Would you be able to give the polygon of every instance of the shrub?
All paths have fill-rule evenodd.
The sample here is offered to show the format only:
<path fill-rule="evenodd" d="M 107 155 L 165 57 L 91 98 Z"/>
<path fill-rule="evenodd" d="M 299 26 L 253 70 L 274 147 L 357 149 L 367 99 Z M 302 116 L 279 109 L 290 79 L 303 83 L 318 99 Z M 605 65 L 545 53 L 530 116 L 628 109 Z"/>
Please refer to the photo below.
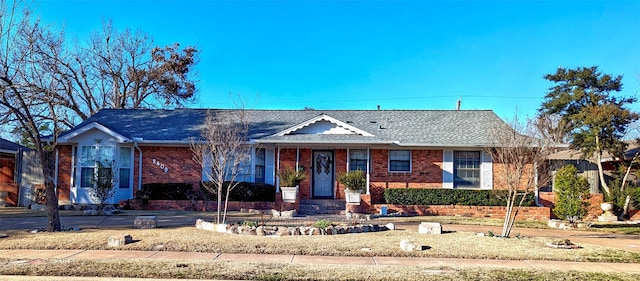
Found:
<path fill-rule="evenodd" d="M 439 189 L 417 188 L 405 188 L 401 189 L 385 189 L 384 194 L 385 204 L 413 205 L 454 205 L 477 206 L 504 206 L 506 203 L 507 190 L 477 190 L 455 189 Z M 523 206 L 531 206 L 535 205 L 535 199 L 533 194 L 527 194 Z"/>
<path fill-rule="evenodd" d="M 363 191 L 366 187 L 366 180 L 364 172 L 361 170 L 354 170 L 356 171 L 351 171 L 340 173 L 337 178 L 337 181 L 345 186 L 346 189 L 353 191 Z"/>
<path fill-rule="evenodd" d="M 193 188 L 191 183 L 149 183 L 142 185 L 142 190 L 149 200 L 188 200 L 188 194 Z M 136 192 L 139 193 L 140 191 Z"/>
<path fill-rule="evenodd" d="M 261 183 L 241 182 L 229 192 L 229 201 L 253 202 L 262 201 L 266 201 L 270 202 L 275 201 L 275 186 L 269 184 Z M 205 182 L 200 185 L 205 197 L 206 196 L 214 201 L 218 199 L 215 192 L 211 192 L 204 186 L 212 186 L 212 182 Z M 222 191 L 223 199 L 231 182 L 224 182 Z"/>
<path fill-rule="evenodd" d="M 588 203 L 590 186 L 586 178 L 578 175 L 578 170 L 572 165 L 567 165 L 563 167 L 556 173 L 554 191 L 556 195 L 556 202 L 553 211 L 559 218 L 573 222 L 580 220 L 587 214 L 588 210 L 589 202 Z"/>
<path fill-rule="evenodd" d="M 296 170 L 292 168 L 286 167 L 285 167 L 280 170 L 278 174 L 280 182 L 280 186 L 291 187 L 297 186 L 301 182 L 306 178 L 303 167 L 300 167 Z"/>
<path fill-rule="evenodd" d="M 323 219 L 319 220 L 314 223 L 314 227 L 319 228 L 326 228 L 332 225 L 331 221 L 330 221 L 326 219 Z"/>

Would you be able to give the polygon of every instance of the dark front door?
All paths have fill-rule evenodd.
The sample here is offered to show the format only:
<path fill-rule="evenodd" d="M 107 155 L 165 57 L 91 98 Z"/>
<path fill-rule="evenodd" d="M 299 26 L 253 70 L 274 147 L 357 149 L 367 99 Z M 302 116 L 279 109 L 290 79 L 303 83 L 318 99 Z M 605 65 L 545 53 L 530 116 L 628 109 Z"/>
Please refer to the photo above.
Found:
<path fill-rule="evenodd" d="M 313 198 L 333 198 L 334 166 L 333 151 L 314 151 L 313 156 Z"/>

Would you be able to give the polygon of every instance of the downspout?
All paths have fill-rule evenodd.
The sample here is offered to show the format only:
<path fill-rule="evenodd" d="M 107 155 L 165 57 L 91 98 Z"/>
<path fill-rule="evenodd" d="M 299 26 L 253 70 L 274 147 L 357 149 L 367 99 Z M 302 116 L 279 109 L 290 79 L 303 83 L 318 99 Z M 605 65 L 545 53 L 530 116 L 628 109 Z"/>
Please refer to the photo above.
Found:
<path fill-rule="evenodd" d="M 535 205 L 538 207 L 544 207 L 539 201 L 539 196 L 538 177 L 538 167 L 537 162 L 534 162 L 534 187 L 535 187 L 534 191 Z"/>
<path fill-rule="evenodd" d="M 139 159 L 138 176 L 138 190 L 141 190 L 142 180 L 142 151 L 138 145 L 138 141 L 143 140 L 140 138 L 133 138 L 134 143 L 133 141 L 134 146 L 138 151 L 139 155 Z"/>

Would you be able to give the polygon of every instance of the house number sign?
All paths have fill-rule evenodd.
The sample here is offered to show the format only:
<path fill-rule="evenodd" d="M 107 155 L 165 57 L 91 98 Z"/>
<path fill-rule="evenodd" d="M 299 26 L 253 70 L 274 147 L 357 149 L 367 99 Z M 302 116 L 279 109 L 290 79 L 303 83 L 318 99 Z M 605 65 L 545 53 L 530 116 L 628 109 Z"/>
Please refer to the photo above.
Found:
<path fill-rule="evenodd" d="M 154 157 L 154 159 L 152 159 L 152 163 L 161 169 L 166 173 L 168 172 L 168 167 L 163 163 L 161 163 L 158 159 L 157 161 Z"/>

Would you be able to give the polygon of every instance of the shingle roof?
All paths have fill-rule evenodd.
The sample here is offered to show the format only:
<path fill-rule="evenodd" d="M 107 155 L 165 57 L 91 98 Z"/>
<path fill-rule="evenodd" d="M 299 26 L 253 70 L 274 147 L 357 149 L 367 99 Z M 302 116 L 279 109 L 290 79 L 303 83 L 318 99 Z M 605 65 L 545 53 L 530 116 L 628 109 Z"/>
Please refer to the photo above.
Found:
<path fill-rule="evenodd" d="M 244 110 L 245 115 L 250 125 L 250 138 L 261 142 L 344 143 L 394 143 L 402 145 L 431 146 L 488 146 L 490 142 L 490 131 L 497 127 L 508 126 L 492 111 L 486 110 L 282 110 Z M 186 109 L 164 110 L 130 109 L 105 109 L 92 116 L 70 131 L 66 132 L 63 136 L 91 123 L 96 122 L 128 138 L 142 138 L 146 141 L 165 141 L 184 142 L 194 138 L 199 139 L 204 118 L 209 110 L 217 114 L 228 114 L 237 113 L 237 110 L 223 109 Z M 369 133 L 374 136 L 350 135 L 325 135 L 295 134 L 280 136 L 275 135 L 294 126 L 316 117 L 322 114 L 326 115 Z"/>
<path fill-rule="evenodd" d="M 19 144 L 9 141 L 5 139 L 0 138 L 0 151 L 16 152 L 21 148 L 23 148 L 23 146 Z"/>

